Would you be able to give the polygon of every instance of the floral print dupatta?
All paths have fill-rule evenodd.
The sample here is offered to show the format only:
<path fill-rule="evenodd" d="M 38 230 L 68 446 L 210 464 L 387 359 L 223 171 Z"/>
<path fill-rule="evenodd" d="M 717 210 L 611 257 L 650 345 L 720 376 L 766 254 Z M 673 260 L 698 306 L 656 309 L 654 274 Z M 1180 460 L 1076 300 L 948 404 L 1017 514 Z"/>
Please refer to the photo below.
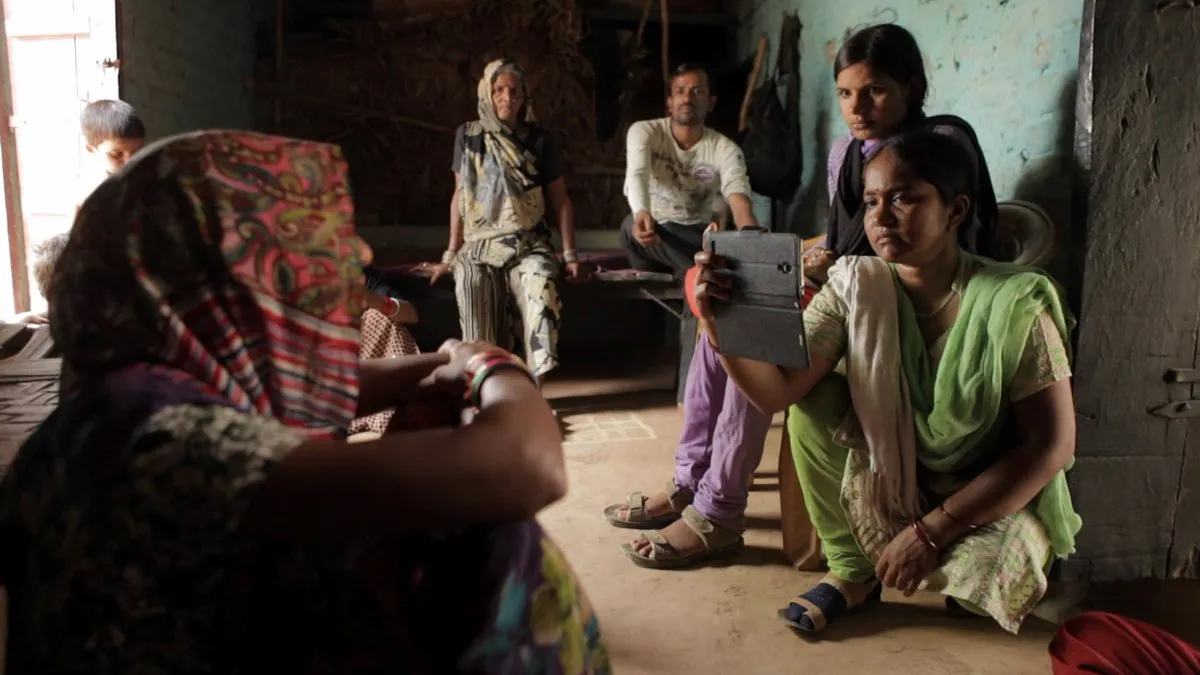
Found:
<path fill-rule="evenodd" d="M 239 517 L 274 463 L 309 437 L 341 438 L 354 416 L 358 395 L 359 318 L 365 309 L 362 270 L 371 252 L 355 234 L 347 167 L 337 146 L 243 132 L 210 131 L 177 136 L 148 147 L 85 201 L 55 275 L 51 327 L 64 359 L 65 385 L 59 407 L 24 445 L 0 487 L 0 580 L 9 592 L 8 672 L 108 673 L 149 672 L 525 673 L 600 674 L 611 672 L 595 616 L 562 555 L 534 521 L 468 529 L 445 536 L 413 535 L 372 547 L 334 547 L 263 540 L 237 528 Z"/>

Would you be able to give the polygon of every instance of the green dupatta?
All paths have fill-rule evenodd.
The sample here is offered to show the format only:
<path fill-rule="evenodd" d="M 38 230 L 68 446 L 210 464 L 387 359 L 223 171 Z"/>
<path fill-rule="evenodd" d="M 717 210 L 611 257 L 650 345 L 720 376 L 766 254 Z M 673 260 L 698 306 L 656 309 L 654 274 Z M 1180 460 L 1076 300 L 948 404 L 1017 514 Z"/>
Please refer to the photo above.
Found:
<path fill-rule="evenodd" d="M 950 329 L 940 364 L 935 368 L 919 329 L 914 308 L 896 276 L 902 366 L 909 390 L 917 436 L 921 449 L 919 461 L 930 470 L 949 474 L 980 459 L 981 441 L 997 422 L 1030 332 L 1042 311 L 1049 311 L 1070 354 L 1070 334 L 1075 322 L 1063 302 L 1061 290 L 1045 272 L 1020 265 L 994 262 L 962 251 L 963 264 L 981 267 L 969 280 L 962 294 L 958 318 Z M 1075 551 L 1075 538 L 1083 522 L 1073 508 L 1064 470 L 1059 472 L 1032 501 L 1035 514 L 1047 530 L 1055 557 L 1066 557 Z"/>

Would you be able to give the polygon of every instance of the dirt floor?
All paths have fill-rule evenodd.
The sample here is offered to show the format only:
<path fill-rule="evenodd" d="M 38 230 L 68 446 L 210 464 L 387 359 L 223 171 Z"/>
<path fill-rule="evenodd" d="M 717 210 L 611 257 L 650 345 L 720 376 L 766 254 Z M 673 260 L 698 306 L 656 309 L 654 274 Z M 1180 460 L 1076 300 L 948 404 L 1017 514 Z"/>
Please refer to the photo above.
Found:
<path fill-rule="evenodd" d="M 632 533 L 610 527 L 601 515 L 605 505 L 622 500 L 629 491 L 658 491 L 672 475 L 673 455 L 682 417 L 671 393 L 606 395 L 630 386 L 668 386 L 670 371 L 643 370 L 631 377 L 550 382 L 546 389 L 569 430 L 566 446 L 571 482 L 569 497 L 546 511 L 541 520 L 571 559 L 597 609 L 619 675 L 724 673 L 832 675 L 889 673 L 956 674 L 1049 674 L 1047 647 L 1054 627 L 1033 618 L 1013 637 L 986 620 L 952 618 L 945 610 L 941 596 L 923 593 L 911 599 L 885 592 L 883 605 L 837 623 L 817 641 L 802 639 L 777 619 L 776 611 L 822 576 L 790 569 L 782 554 L 776 468 L 781 429 L 779 419 L 771 432 L 750 498 L 747 549 L 740 558 L 720 567 L 680 572 L 660 572 L 633 567 L 618 548 Z M 1180 604 L 1178 587 L 1124 585 L 1099 590 L 1103 607 L 1151 621 L 1196 643 L 1200 628 L 1189 622 L 1198 595 L 1193 584 L 1185 589 L 1190 601 Z"/>
<path fill-rule="evenodd" d="M 771 432 L 750 499 L 747 548 L 740 558 L 717 567 L 680 572 L 657 572 L 634 567 L 618 550 L 632 533 L 612 528 L 602 518 L 603 508 L 633 490 L 658 490 L 670 478 L 682 414 L 674 401 L 672 367 L 644 366 L 627 376 L 604 368 L 558 376 L 545 388 L 569 431 L 566 449 L 572 483 L 568 498 L 546 511 L 541 519 L 571 560 L 601 617 L 604 634 L 619 675 L 704 675 L 709 673 L 834 675 L 917 674 L 973 674 L 1036 675 L 1050 672 L 1046 648 L 1054 628 L 1032 619 L 1016 637 L 1005 633 L 987 620 L 949 617 L 939 596 L 924 593 L 910 600 L 885 592 L 883 605 L 842 620 L 814 641 L 800 638 L 777 619 L 776 612 L 794 595 L 813 585 L 822 575 L 791 570 L 782 555 L 776 468 L 781 431 L 778 424 Z M 1130 583 L 1095 588 L 1089 605 L 1152 622 L 1195 644 L 1200 644 L 1200 625 L 1194 621 L 1195 608 L 1200 606 L 1200 584 Z M 4 624 L 0 617 L 0 664 L 4 653 Z M 620 392 L 657 387 L 657 392 L 634 394 Z"/>

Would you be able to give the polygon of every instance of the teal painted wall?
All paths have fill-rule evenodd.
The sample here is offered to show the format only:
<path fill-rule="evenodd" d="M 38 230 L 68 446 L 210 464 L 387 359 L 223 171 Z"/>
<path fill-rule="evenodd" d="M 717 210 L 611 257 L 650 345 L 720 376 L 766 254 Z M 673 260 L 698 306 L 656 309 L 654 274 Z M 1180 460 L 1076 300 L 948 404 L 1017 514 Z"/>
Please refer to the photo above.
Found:
<path fill-rule="evenodd" d="M 833 90 L 832 59 L 847 29 L 883 22 L 896 22 L 913 32 L 923 51 L 931 87 L 926 109 L 930 114 L 951 113 L 963 117 L 976 128 L 999 198 L 1025 198 L 1043 204 L 1064 230 L 1069 211 L 1070 186 L 1069 178 L 1082 0 L 749 0 L 741 2 L 739 42 L 742 54 L 749 59 L 765 31 L 772 44 L 768 64 L 772 66 L 782 12 L 797 12 L 801 22 L 801 119 L 805 160 L 804 187 L 789 212 L 792 229 L 806 236 L 823 232 L 828 199 L 825 185 L 826 161 L 831 141 L 846 132 Z M 768 206 L 760 202 L 760 218 L 766 217 Z"/>

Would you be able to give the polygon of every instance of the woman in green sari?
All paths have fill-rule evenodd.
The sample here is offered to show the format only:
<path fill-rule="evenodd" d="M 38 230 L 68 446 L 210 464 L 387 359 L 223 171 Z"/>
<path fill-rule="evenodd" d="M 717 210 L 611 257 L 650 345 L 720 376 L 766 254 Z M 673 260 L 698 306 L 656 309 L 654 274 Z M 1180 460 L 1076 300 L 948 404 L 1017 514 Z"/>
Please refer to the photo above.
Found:
<path fill-rule="evenodd" d="M 888 140 L 871 159 L 864 172 L 865 227 L 876 257 L 844 257 L 830 271 L 829 282 L 804 311 L 811 367 L 800 372 L 726 355 L 720 357 L 730 376 L 757 407 L 772 413 L 790 406 L 789 427 L 794 459 L 808 509 L 828 559 L 829 575 L 779 613 L 794 628 L 817 632 L 849 610 L 879 599 L 884 585 L 910 595 L 919 589 L 942 592 L 951 604 L 992 618 L 1014 633 L 1046 592 L 1049 564 L 1072 553 L 1081 520 L 1072 507 L 1064 473 L 1074 460 L 1075 430 L 1068 347 L 1071 321 L 1055 283 L 1039 270 L 991 261 L 959 250 L 956 229 L 973 218 L 974 184 L 971 159 L 953 139 L 919 130 Z M 712 319 L 711 303 L 729 299 L 728 283 L 711 270 L 722 262 L 702 253 L 696 259 L 702 270 L 695 294 L 705 333 L 719 352 L 720 338 Z"/>

